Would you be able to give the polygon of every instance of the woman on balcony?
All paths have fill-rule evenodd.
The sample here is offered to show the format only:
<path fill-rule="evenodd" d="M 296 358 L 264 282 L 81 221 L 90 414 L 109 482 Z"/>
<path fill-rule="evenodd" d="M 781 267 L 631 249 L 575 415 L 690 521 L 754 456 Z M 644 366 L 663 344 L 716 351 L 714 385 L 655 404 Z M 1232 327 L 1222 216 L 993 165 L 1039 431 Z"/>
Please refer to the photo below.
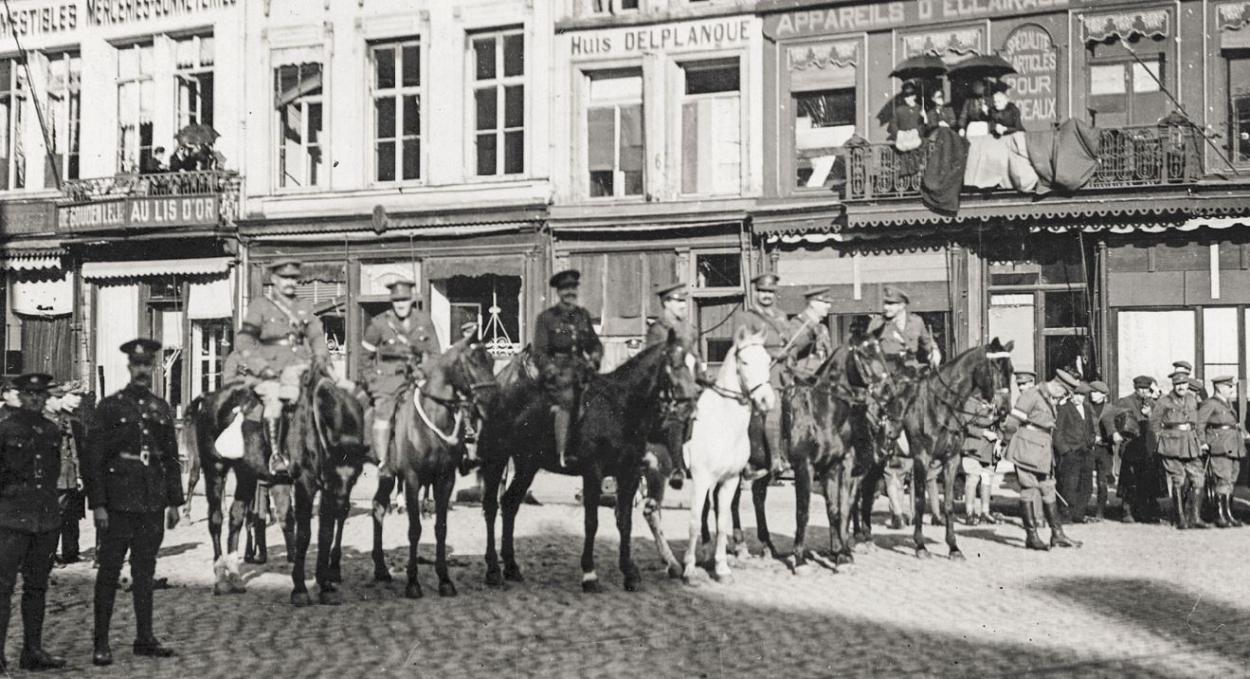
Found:
<path fill-rule="evenodd" d="M 944 90 L 935 88 L 930 95 L 927 104 L 928 135 L 930 135 L 939 128 L 944 127 L 953 129 L 957 128 L 958 119 L 952 106 L 946 102 Z"/>
<path fill-rule="evenodd" d="M 1037 176 L 1029 161 L 1020 111 L 1007 97 L 1008 84 L 997 80 L 992 86 L 991 100 L 986 110 L 976 110 L 985 119 L 968 123 L 965 132 L 970 144 L 964 180 L 964 185 L 978 189 L 987 190 L 1015 188 L 1023 192 L 1032 192 L 1037 185 Z"/>
<path fill-rule="evenodd" d="M 898 153 L 900 171 L 905 174 L 917 172 L 922 158 L 922 133 L 926 131 L 926 114 L 918 102 L 916 83 L 908 81 L 903 83 L 899 97 L 900 102 L 896 102 L 890 127 L 890 139 Z"/>

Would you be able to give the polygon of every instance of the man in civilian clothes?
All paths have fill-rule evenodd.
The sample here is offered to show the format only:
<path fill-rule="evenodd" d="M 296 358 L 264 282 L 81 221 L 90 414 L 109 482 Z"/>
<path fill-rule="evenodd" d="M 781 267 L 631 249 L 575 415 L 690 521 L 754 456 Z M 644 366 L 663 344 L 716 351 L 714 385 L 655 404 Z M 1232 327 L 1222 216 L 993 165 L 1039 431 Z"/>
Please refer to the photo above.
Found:
<path fill-rule="evenodd" d="M 1141 374 L 1133 379 L 1134 392 L 1117 400 L 1113 407 L 1129 414 L 1116 427 L 1112 435 L 1112 442 L 1120 447 L 1121 462 L 1117 495 L 1121 498 L 1124 510 L 1122 520 L 1125 524 L 1139 521 L 1154 522 L 1158 520 L 1159 512 L 1156 496 L 1156 478 L 1153 472 L 1153 446 L 1150 414 L 1154 406 L 1153 389 L 1154 379 Z"/>
<path fill-rule="evenodd" d="M 94 590 L 94 664 L 102 666 L 113 664 L 109 633 L 119 576 L 128 551 L 130 555 L 136 635 L 133 647 L 134 655 L 160 658 L 171 657 L 176 652 L 160 643 L 153 631 L 153 595 L 156 560 L 166 527 L 173 528 L 179 521 L 178 507 L 184 502 L 173 416 L 168 404 L 150 391 L 155 363 L 161 352 L 161 343 L 150 339 L 136 339 L 121 345 L 121 351 L 129 356 L 130 384 L 100 402 L 83 466 L 88 497 L 97 529 L 101 534 L 100 563 Z"/>
<path fill-rule="evenodd" d="M 1090 407 L 1096 422 L 1096 432 L 1092 456 L 1093 468 L 1096 479 L 1096 507 L 1094 516 L 1086 518 L 1096 522 L 1104 519 L 1114 462 L 1112 439 L 1115 432 L 1115 420 L 1118 412 L 1116 408 L 1108 402 L 1109 396 L 1109 388 L 1103 380 L 1090 383 L 1091 391 L 1089 398 Z"/>
<path fill-rule="evenodd" d="M 1085 512 L 1092 489 L 1092 478 L 1093 468 L 1092 451 L 1096 436 L 1096 422 L 1086 398 L 1092 390 L 1088 384 L 1081 382 L 1070 397 L 1061 402 L 1056 409 L 1056 423 L 1053 440 L 1057 463 L 1056 483 L 1058 495 L 1066 502 L 1068 515 L 1072 523 L 1085 523 Z"/>

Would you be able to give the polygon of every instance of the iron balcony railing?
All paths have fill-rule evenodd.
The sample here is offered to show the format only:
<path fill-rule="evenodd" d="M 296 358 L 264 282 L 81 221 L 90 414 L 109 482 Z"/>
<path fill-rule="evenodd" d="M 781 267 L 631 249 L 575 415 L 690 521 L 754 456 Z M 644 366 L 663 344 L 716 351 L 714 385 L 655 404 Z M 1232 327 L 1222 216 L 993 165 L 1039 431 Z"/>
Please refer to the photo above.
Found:
<path fill-rule="evenodd" d="M 1162 186 L 1197 182 L 1203 175 L 1201 131 L 1186 123 L 1100 129 L 1097 154 L 1099 166 L 1094 176 L 1082 190 L 1103 190 L 1133 187 Z M 847 202 L 919 197 L 930 145 L 909 153 L 898 152 L 890 143 L 866 143 L 843 147 L 847 165 L 847 175 L 843 198 Z M 965 189 L 965 193 L 984 193 L 980 190 Z"/>
<path fill-rule="evenodd" d="M 109 177 L 88 178 L 67 181 L 62 185 L 63 201 L 69 203 L 85 203 L 112 199 L 166 196 L 217 196 L 221 225 L 233 225 L 239 213 L 241 177 L 237 172 L 225 170 L 202 170 L 198 171 L 168 172 L 147 174 L 120 173 Z"/>

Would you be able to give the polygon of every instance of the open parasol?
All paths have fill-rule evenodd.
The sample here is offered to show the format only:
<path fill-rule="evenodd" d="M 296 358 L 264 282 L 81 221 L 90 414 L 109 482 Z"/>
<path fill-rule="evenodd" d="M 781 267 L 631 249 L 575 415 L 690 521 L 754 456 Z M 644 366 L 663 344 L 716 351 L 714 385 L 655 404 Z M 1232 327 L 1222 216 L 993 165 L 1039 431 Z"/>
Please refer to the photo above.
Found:
<path fill-rule="evenodd" d="M 890 75 L 904 81 L 916 79 L 919 85 L 919 99 L 923 118 L 925 96 L 924 89 L 925 80 L 942 76 L 948 72 L 948 67 L 942 59 L 934 55 L 926 53 L 910 57 L 898 65 Z"/>
<path fill-rule="evenodd" d="M 1017 73 L 1016 69 L 1002 57 L 994 54 L 973 56 L 951 67 L 948 73 L 953 77 L 958 77 L 962 79 L 1000 78 L 1005 75 Z"/>
<path fill-rule="evenodd" d="M 220 135 L 215 129 L 208 125 L 200 124 L 192 124 L 181 129 L 175 136 L 178 141 L 183 144 L 199 144 L 212 145 Z"/>

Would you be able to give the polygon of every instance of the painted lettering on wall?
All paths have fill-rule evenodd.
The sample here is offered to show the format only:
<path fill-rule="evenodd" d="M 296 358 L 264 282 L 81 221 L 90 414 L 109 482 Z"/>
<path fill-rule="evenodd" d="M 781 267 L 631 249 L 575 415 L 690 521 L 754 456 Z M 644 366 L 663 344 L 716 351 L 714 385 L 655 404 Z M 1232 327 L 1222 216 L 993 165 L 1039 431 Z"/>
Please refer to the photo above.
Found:
<path fill-rule="evenodd" d="M 19 5 L 11 13 L 0 9 L 0 39 L 10 38 L 16 35 L 22 37 L 32 35 L 56 33 L 77 28 L 78 20 L 78 8 L 76 2 L 63 2 L 40 7 L 32 7 Z"/>
<path fill-rule="evenodd" d="M 1042 26 L 1027 24 L 1014 29 L 1004 42 L 1002 56 L 1014 66 L 1018 73 L 1003 78 L 1011 87 L 1010 98 L 1019 108 L 1026 127 L 1032 129 L 1044 129 L 1057 120 L 1056 111 L 1057 104 L 1058 74 L 1057 54 L 1051 36 Z"/>
<path fill-rule="evenodd" d="M 86 13 L 89 24 L 94 26 L 113 25 L 187 15 L 235 6 L 238 0 L 86 0 Z"/>
<path fill-rule="evenodd" d="M 800 10 L 768 17 L 765 21 L 764 32 L 767 36 L 779 38 L 797 36 L 884 30 L 918 23 L 973 19 L 1040 11 L 1064 9 L 1074 5 L 1092 4 L 1095 0 L 897 0 L 889 2 L 823 9 Z"/>
<path fill-rule="evenodd" d="M 640 28 L 605 30 L 572 35 L 570 49 L 572 57 L 618 55 L 658 51 L 675 51 L 687 49 L 706 49 L 747 42 L 750 37 L 751 19 L 732 19 L 726 20 L 679 24 L 660 25 Z"/>
<path fill-rule="evenodd" d="M 58 209 L 58 220 L 61 231 L 82 231 L 183 226 L 212 225 L 217 223 L 219 215 L 218 196 L 198 196 L 194 197 L 140 197 L 63 206 Z"/>

